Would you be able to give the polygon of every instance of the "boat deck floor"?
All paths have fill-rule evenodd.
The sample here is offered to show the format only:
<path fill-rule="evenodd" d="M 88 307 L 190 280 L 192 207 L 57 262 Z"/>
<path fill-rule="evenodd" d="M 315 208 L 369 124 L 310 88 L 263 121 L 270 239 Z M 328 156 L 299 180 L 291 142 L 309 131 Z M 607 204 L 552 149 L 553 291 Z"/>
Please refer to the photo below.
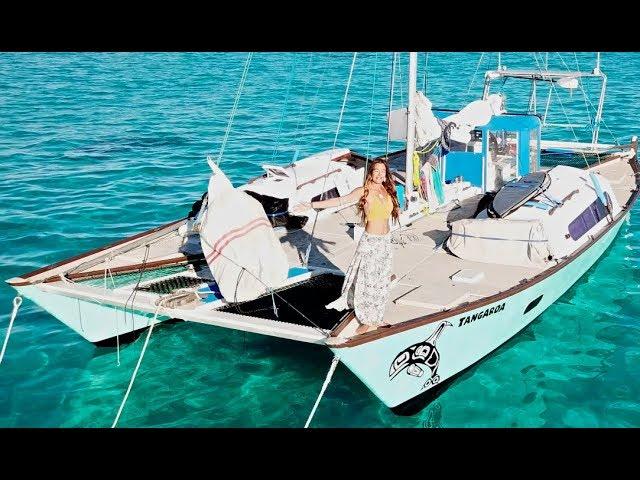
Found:
<path fill-rule="evenodd" d="M 392 232 L 393 272 L 398 280 L 390 294 L 384 318 L 387 323 L 393 324 L 445 310 L 507 289 L 539 273 L 540 269 L 475 262 L 461 259 L 448 253 L 442 246 L 449 233 L 447 221 L 454 212 L 436 213 L 424 216 L 409 225 Z M 355 252 L 356 244 L 353 239 L 354 232 L 353 223 L 358 220 L 353 206 L 319 219 L 316 225 L 309 262 L 311 266 L 333 269 L 346 270 Z M 282 232 L 280 238 L 291 265 L 300 265 L 311 235 L 306 229 L 294 232 Z M 450 278 L 464 268 L 481 274 L 482 278 L 474 284 L 456 283 Z M 357 322 L 353 321 L 341 331 L 341 336 L 349 337 L 357 327 Z M 326 299 L 328 303 L 335 299 Z"/>
<path fill-rule="evenodd" d="M 462 207 L 446 213 L 434 213 L 423 217 L 409 225 L 392 232 L 393 272 L 399 280 L 390 293 L 384 319 L 386 323 L 395 324 L 453 308 L 460 305 L 507 290 L 535 276 L 556 263 L 538 268 L 533 268 L 476 262 L 462 259 L 448 253 L 442 246 L 450 233 L 446 222 L 470 217 L 475 211 L 478 198 L 463 202 Z M 355 253 L 356 244 L 353 240 L 354 230 L 353 225 L 359 221 L 353 206 L 318 219 L 314 232 L 309 265 L 345 271 Z M 610 181 L 620 205 L 625 205 L 636 186 L 636 175 L 627 161 L 611 161 L 591 167 L 591 170 L 604 176 Z M 305 229 L 295 232 L 280 232 L 279 237 L 292 265 L 299 265 L 309 243 L 313 222 L 309 221 Z M 480 279 L 474 283 L 457 283 L 451 278 L 463 268 L 479 274 Z M 341 329 L 340 335 L 347 338 L 353 335 L 359 323 L 353 318 L 348 325 Z"/>
<path fill-rule="evenodd" d="M 474 215 L 479 196 L 461 202 L 461 207 L 447 212 L 430 214 L 420 217 L 411 224 L 392 231 L 393 271 L 398 280 L 391 291 L 385 313 L 385 322 L 394 324 L 446 310 L 508 289 L 542 272 L 544 267 L 532 268 L 476 262 L 461 259 L 450 254 L 442 246 L 449 233 L 447 222 Z M 338 272 L 345 272 L 355 252 L 354 226 L 360 222 L 353 206 L 320 216 L 313 230 L 313 218 L 301 230 L 291 231 L 280 228 L 275 230 L 289 261 L 290 267 L 302 266 L 304 256 L 310 241 L 312 245 L 308 265 Z M 161 239 L 152 243 L 149 250 L 143 245 L 111 259 L 108 264 L 93 262 L 88 270 L 103 272 L 106 266 L 113 268 L 180 257 L 183 253 L 197 255 L 199 251 L 199 242 L 186 242 L 174 231 L 170 231 Z M 636 186 L 636 174 L 626 160 L 614 160 L 590 168 L 609 179 L 619 203 L 625 205 Z M 480 278 L 474 283 L 455 283 L 451 277 L 464 268 L 478 274 Z M 347 337 L 353 335 L 358 323 L 354 319 L 341 328 L 340 336 Z M 327 304 L 335 298 L 326 298 Z"/>

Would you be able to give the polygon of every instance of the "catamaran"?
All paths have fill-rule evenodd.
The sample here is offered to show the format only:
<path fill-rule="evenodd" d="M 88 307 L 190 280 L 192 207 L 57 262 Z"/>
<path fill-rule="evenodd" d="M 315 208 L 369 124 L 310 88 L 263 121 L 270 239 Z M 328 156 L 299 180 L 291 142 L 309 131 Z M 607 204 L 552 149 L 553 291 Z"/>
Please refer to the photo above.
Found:
<path fill-rule="evenodd" d="M 18 294 L 2 351 L 3 355 L 22 296 L 30 299 L 91 343 L 108 346 L 147 330 L 147 342 L 155 324 L 172 318 L 326 346 L 335 354 L 320 397 L 340 361 L 397 414 L 411 414 L 421 409 L 453 379 L 521 331 L 570 288 L 608 250 L 637 198 L 640 182 L 636 136 L 626 146 L 597 143 L 606 78 L 597 66 L 593 73 L 552 72 L 547 69 L 509 71 L 503 67 L 486 73 L 483 97 L 460 110 L 436 109 L 416 85 L 417 55 L 410 52 L 408 107 L 389 112 L 389 139 L 406 140 L 406 149 L 385 155 L 394 177 L 403 210 L 398 224 L 392 226 L 395 277 L 384 319 L 391 327 L 358 334 L 354 311 L 341 312 L 324 307 L 339 296 L 345 272 L 363 230 L 353 205 L 294 215 L 290 210 L 299 203 L 341 196 L 362 185 L 369 157 L 338 146 L 284 166 L 263 164 L 264 174 L 234 189 L 217 162 L 209 158 L 212 173 L 208 191 L 185 218 L 7 280 Z M 548 116 L 537 113 L 536 85 L 543 81 L 550 88 L 578 88 L 588 74 L 604 80 L 591 142 L 546 141 L 540 137 Z M 507 112 L 502 95 L 490 92 L 491 82 L 500 77 L 531 81 L 530 112 Z M 561 151 L 572 161 L 550 167 L 542 165 L 541 158 Z M 587 165 L 577 168 L 576 159 Z"/>

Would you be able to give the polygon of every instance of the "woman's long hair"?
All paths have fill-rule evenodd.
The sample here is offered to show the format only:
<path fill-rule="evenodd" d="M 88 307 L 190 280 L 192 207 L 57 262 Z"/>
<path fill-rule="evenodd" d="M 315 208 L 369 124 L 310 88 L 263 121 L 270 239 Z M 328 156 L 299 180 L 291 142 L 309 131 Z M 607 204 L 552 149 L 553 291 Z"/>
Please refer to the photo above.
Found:
<path fill-rule="evenodd" d="M 386 174 L 383 186 L 392 200 L 393 204 L 393 208 L 391 214 L 394 222 L 398 222 L 400 210 L 394 181 L 391 174 L 390 170 L 386 161 L 381 159 L 378 159 L 371 162 L 369 165 L 364 185 L 364 191 L 362 196 L 357 204 L 357 211 L 360 213 L 363 225 L 366 224 L 366 215 L 364 207 L 369 193 L 369 188 L 373 181 L 372 177 L 374 167 L 378 164 L 384 165 Z"/>

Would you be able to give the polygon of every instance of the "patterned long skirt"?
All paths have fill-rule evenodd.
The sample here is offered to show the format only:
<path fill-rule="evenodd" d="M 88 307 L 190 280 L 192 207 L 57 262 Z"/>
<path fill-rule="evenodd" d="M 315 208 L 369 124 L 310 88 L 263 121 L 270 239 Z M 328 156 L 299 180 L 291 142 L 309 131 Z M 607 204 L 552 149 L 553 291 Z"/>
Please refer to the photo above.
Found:
<path fill-rule="evenodd" d="M 347 270 L 340 297 L 325 307 L 340 310 L 354 307 L 356 316 L 359 322 L 371 326 L 377 326 L 383 324 L 384 311 L 389 297 L 389 286 L 392 269 L 392 257 L 391 234 L 379 235 L 370 234 L 365 231 L 360 239 L 352 261 Z"/>

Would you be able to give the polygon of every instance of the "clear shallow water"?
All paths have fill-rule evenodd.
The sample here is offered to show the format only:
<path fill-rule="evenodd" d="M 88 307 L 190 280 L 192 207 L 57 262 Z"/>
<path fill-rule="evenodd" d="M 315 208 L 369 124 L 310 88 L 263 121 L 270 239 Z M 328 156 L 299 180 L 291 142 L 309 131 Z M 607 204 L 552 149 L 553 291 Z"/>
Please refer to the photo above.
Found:
<path fill-rule="evenodd" d="M 209 170 L 204 157 L 219 150 L 244 63 L 244 53 L 99 53 L 31 54 L 1 53 L 0 62 L 0 279 L 6 279 L 183 216 L 206 188 Z M 459 378 L 452 387 L 414 417 L 396 417 L 346 368 L 339 366 L 312 422 L 314 427 L 640 427 L 640 248 L 638 206 L 600 262 L 528 328 Z M 181 322 L 156 328 L 119 425 L 125 427 L 303 427 L 327 372 L 332 353 L 321 347 Z M 0 427 L 108 427 L 112 423 L 141 350 L 144 337 L 121 349 L 121 366 L 117 366 L 115 349 L 94 347 L 31 302 L 25 301 L 18 315 L 0 371 Z M 221 166 L 237 185 L 260 172 L 260 162 L 286 164 L 294 158 L 332 147 L 351 59 L 350 53 L 255 53 Z M 385 114 L 388 108 L 390 53 L 364 53 L 358 58 L 338 144 L 365 153 L 379 154 L 385 151 Z M 496 54 L 485 54 L 474 78 L 480 53 L 438 53 L 428 55 L 427 93 L 437 107 L 459 108 L 481 95 L 483 70 L 496 67 Z M 605 109 L 606 124 L 623 144 L 639 131 L 640 53 L 602 53 L 602 67 L 609 79 Z M 0 285 L 0 335 L 4 338 L 14 291 L 5 284 Z M 501 60 L 510 67 L 535 67 L 531 54 L 506 53 Z M 561 55 L 570 68 L 593 66 L 595 54 Z M 583 94 L 562 92 L 565 108 L 584 106 Z M 393 104 L 405 103 L 406 93 L 397 86 Z M 550 67 L 566 68 L 556 54 L 549 54 Z M 420 56 L 419 87 L 424 86 L 424 56 Z M 585 140 L 591 137 L 588 129 L 577 129 L 576 135 Z M 516 107 L 516 95 L 506 86 L 510 106 Z M 554 121 L 566 123 L 561 109 L 555 109 Z M 602 126 L 601 141 L 612 141 L 607 127 Z M 588 102 L 597 103 L 595 87 Z"/>

